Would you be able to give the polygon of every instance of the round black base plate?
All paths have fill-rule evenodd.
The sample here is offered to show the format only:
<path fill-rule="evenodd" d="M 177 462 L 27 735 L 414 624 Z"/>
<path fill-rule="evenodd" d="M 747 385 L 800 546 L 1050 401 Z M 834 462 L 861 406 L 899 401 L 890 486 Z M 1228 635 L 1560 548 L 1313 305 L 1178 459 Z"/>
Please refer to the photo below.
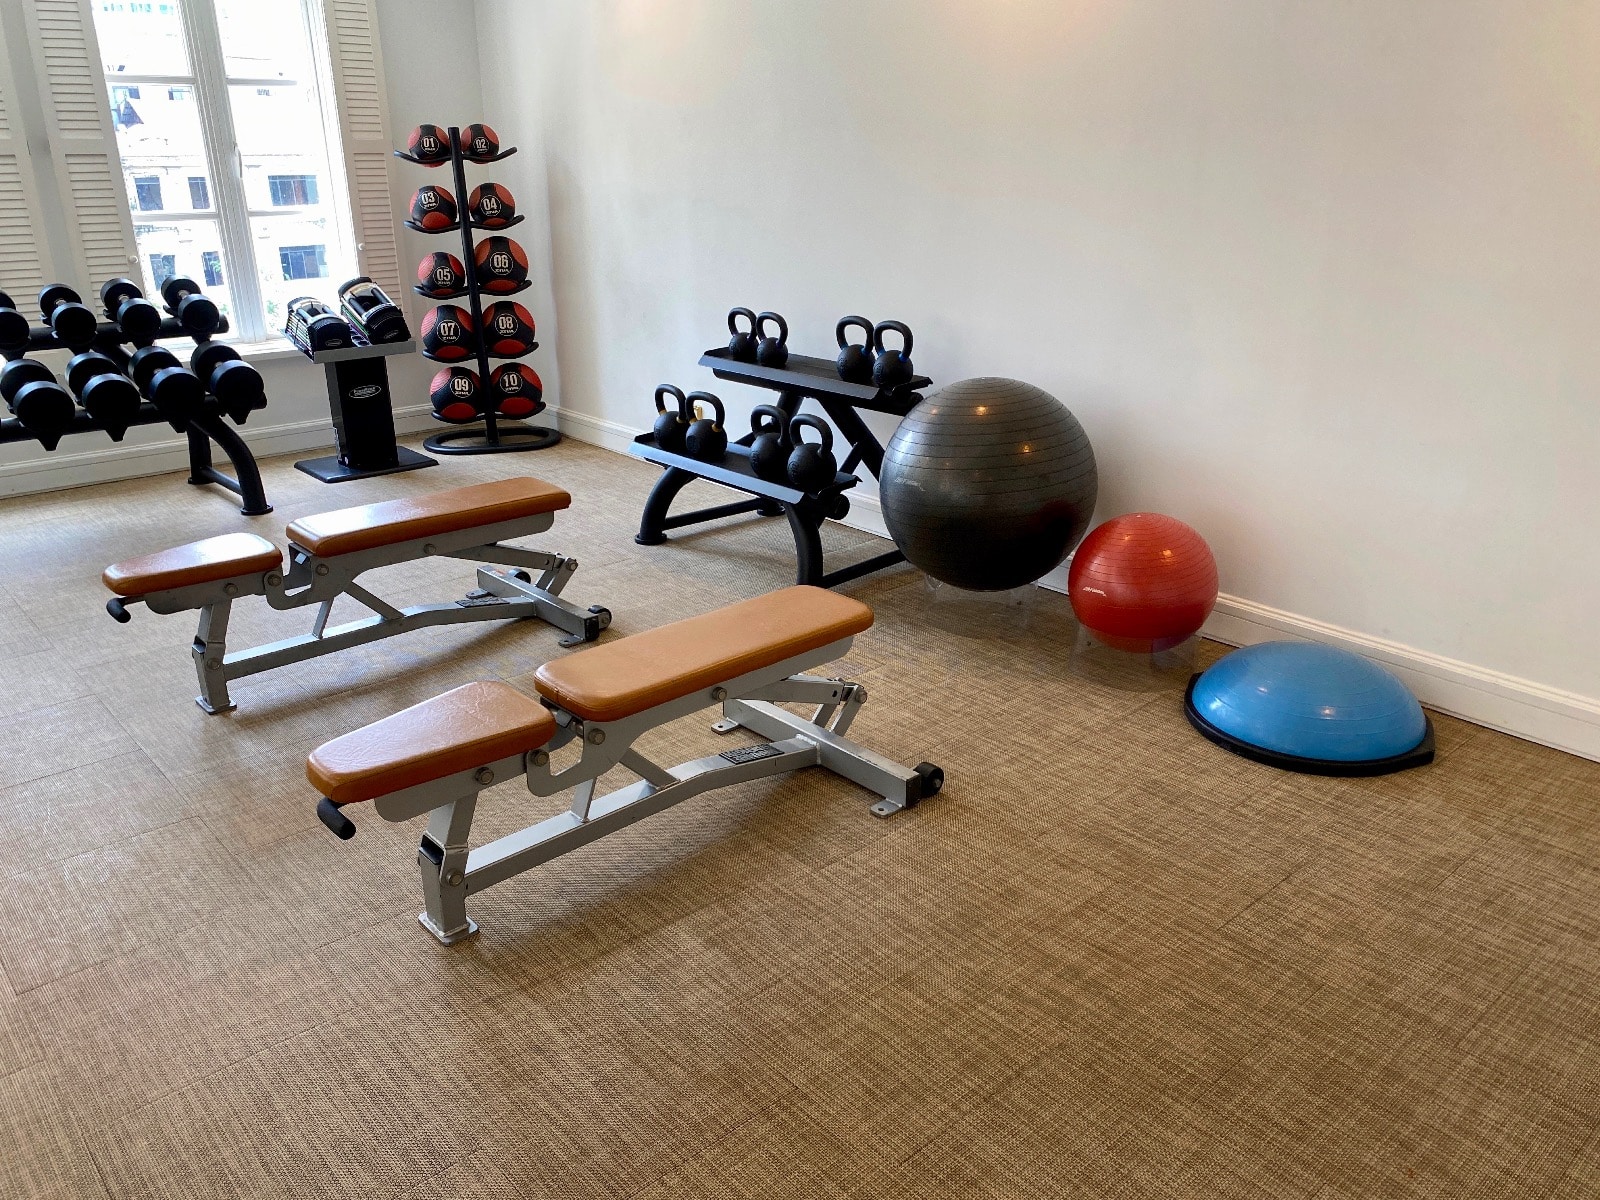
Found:
<path fill-rule="evenodd" d="M 555 429 L 506 423 L 497 425 L 498 444 L 490 444 L 484 430 L 478 427 L 455 430 L 434 435 L 423 442 L 424 448 L 433 453 L 451 455 L 465 455 L 528 451 L 547 448 L 560 442 L 562 435 Z"/>
<path fill-rule="evenodd" d="M 1260 747 L 1222 731 L 1200 714 L 1193 702 L 1193 692 L 1200 677 L 1199 672 L 1191 677 L 1185 693 L 1184 709 L 1189 722 L 1202 736 L 1236 755 L 1277 768 L 1300 773 L 1347 778 L 1385 775 L 1431 763 L 1435 756 L 1434 730 L 1430 720 L 1425 715 L 1425 734 L 1416 747 L 1402 754 L 1379 759 L 1353 761 L 1316 759 L 1287 754 Z"/>

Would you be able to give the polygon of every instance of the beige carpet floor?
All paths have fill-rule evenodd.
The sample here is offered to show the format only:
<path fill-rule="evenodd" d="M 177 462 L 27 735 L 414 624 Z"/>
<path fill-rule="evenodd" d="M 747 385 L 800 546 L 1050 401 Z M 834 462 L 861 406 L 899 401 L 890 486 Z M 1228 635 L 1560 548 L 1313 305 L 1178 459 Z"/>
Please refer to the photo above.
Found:
<path fill-rule="evenodd" d="M 275 515 L 247 520 L 221 495 L 170 476 L 0 503 L 0 1168 L 4 1197 L 1274 1197 L 1595 1197 L 1600 1186 L 1600 766 L 1441 717 L 1436 766 L 1380 780 L 1334 781 L 1284 774 L 1228 756 L 1189 731 L 1176 692 L 1115 688 L 1068 671 L 1076 631 L 1064 597 L 1043 593 L 1027 611 L 959 603 L 903 568 L 849 586 L 879 613 L 842 668 L 871 691 L 853 734 L 896 760 L 940 762 L 950 778 L 943 797 L 883 822 L 854 787 L 815 771 L 701 797 L 474 899 L 481 936 L 447 951 L 420 930 L 414 852 L 420 829 L 359 814 L 357 838 L 340 844 L 317 823 L 302 760 L 319 741 L 474 677 L 523 685 L 558 646 L 544 625 L 428 631 L 236 684 L 237 713 L 210 719 L 194 706 L 188 616 L 108 619 L 97 574 L 111 560 L 242 527 L 275 536 L 298 514 L 531 470 L 576 496 L 543 543 L 582 561 L 568 595 L 612 608 L 619 636 L 793 581 L 785 525 L 745 519 L 648 549 L 631 541 L 654 468 L 573 442 L 539 455 L 451 460 L 434 470 L 327 488 L 278 460 L 265 464 Z M 374 575 L 391 599 L 450 599 L 470 585 L 470 566 L 440 559 Z M 504 833 L 551 809 L 510 784 L 479 808 L 482 835 Z M 694 718 L 648 743 L 670 761 L 727 747 Z M 296 630 L 306 617 L 240 606 L 237 644 Z M 874 539 L 835 527 L 828 546 L 840 563 L 882 549 Z"/>

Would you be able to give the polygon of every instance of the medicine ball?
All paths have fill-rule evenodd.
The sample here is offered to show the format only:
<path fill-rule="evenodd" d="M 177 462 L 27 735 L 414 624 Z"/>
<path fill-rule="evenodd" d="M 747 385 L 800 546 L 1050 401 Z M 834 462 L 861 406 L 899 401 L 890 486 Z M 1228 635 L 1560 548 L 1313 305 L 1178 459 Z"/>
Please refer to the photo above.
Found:
<path fill-rule="evenodd" d="M 533 416 L 544 408 L 542 397 L 542 381 L 534 370 L 524 364 L 512 362 L 499 365 L 491 374 L 490 391 L 495 401 L 497 412 L 512 419 Z"/>
<path fill-rule="evenodd" d="M 528 260 L 523 250 L 517 242 L 505 236 L 494 236 L 485 239 L 478 244 L 475 251 L 475 259 L 481 288 L 487 292 L 505 294 L 515 292 L 528 278 Z"/>
<path fill-rule="evenodd" d="M 482 228 L 497 229 L 506 227 L 515 215 L 515 200 L 509 189 L 499 183 L 485 183 L 474 188 L 469 197 L 469 210 L 474 224 Z"/>
<path fill-rule="evenodd" d="M 410 210 L 410 220 L 425 231 L 441 231 L 450 229 L 457 221 L 457 211 L 454 199 L 447 190 L 433 185 L 424 185 L 417 190 L 412 199 Z"/>
<path fill-rule="evenodd" d="M 471 161 L 481 163 L 493 160 L 499 152 L 500 144 L 496 133 L 488 124 L 475 123 L 466 127 L 461 134 L 461 143 L 464 156 Z"/>
<path fill-rule="evenodd" d="M 480 380 L 475 372 L 465 367 L 446 367 L 436 373 L 430 384 L 430 396 L 435 416 L 444 421 L 455 423 L 469 423 L 480 415 Z"/>
<path fill-rule="evenodd" d="M 446 304 L 437 307 L 425 315 L 421 325 L 421 335 L 424 355 L 442 362 L 458 362 L 471 356 L 476 350 L 471 314 L 461 306 Z"/>
<path fill-rule="evenodd" d="M 439 298 L 452 296 L 466 289 L 466 276 L 463 264 L 456 256 L 444 251 L 437 251 L 422 260 L 417 269 L 418 286 L 428 295 Z"/>
<path fill-rule="evenodd" d="M 412 130 L 407 141 L 407 154 L 424 165 L 437 166 L 449 161 L 451 156 L 450 146 L 447 132 L 437 125 L 424 123 Z"/>
<path fill-rule="evenodd" d="M 490 353 L 500 357 L 514 358 L 530 353 L 534 346 L 535 323 L 530 313 L 521 305 L 511 301 L 497 301 L 488 307 L 483 314 L 485 341 Z"/>

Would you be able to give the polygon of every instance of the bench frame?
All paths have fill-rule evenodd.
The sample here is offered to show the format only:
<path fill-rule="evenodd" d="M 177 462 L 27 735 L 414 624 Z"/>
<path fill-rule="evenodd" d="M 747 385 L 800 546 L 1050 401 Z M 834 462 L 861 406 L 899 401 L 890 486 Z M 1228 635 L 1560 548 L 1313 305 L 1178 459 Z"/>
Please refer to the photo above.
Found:
<path fill-rule="evenodd" d="M 884 818 L 911 806 L 942 788 L 943 772 L 928 762 L 909 769 L 844 737 L 867 695 L 861 684 L 803 673 L 846 654 L 854 639 L 847 638 L 612 722 L 587 722 L 546 697 L 559 729 L 545 746 L 375 798 L 376 810 L 386 821 L 398 822 L 430 814 L 417 854 L 425 905 L 418 921 L 446 946 L 473 935 L 479 927 L 466 914 L 467 897 L 706 791 L 820 765 L 880 796 L 871 813 Z M 651 729 L 719 704 L 723 715 L 712 728 L 722 734 L 743 726 L 767 741 L 663 769 L 632 746 Z M 569 810 L 474 849 L 468 841 L 479 792 L 521 774 L 533 796 L 551 796 L 573 789 Z M 596 798 L 598 778 L 618 765 L 640 777 L 637 782 Z M 319 817 L 341 837 L 353 836 L 354 826 L 326 798 L 318 806 Z M 573 743 L 582 747 L 578 761 L 556 771 L 550 755 Z M 782 701 L 817 705 L 811 717 L 801 717 L 778 706 Z"/>
<path fill-rule="evenodd" d="M 114 599 L 107 604 L 113 616 L 126 620 L 126 605 L 142 601 L 152 612 L 168 614 L 199 609 L 199 622 L 192 650 L 200 691 L 195 703 L 209 714 L 234 710 L 228 687 L 230 681 L 429 626 L 536 617 L 564 631 L 563 647 L 593 641 L 611 622 L 611 612 L 597 605 L 583 611 L 560 596 L 578 565 L 576 559 L 501 543 L 546 531 L 554 524 L 554 512 L 323 557 L 289 541 L 289 568 L 246 574 L 191 586 Z M 396 608 L 354 581 L 365 571 L 434 556 L 456 558 L 513 569 L 478 568 L 478 588 L 457 601 Z M 259 594 L 278 611 L 318 606 L 310 633 L 228 653 L 227 632 L 233 600 Z M 333 602 L 345 595 L 372 611 L 373 615 L 328 628 Z"/>

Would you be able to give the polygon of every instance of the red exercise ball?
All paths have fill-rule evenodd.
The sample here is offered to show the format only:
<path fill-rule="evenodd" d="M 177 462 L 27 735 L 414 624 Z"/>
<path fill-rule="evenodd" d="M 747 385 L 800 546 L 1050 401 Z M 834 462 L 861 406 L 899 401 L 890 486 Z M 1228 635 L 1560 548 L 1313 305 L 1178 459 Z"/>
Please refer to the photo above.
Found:
<path fill-rule="evenodd" d="M 1115 517 L 1092 531 L 1077 548 L 1069 572 L 1069 598 L 1080 622 L 1107 645 L 1133 652 L 1150 652 L 1173 648 L 1198 631 L 1212 610 L 1218 594 L 1218 572 L 1211 550 L 1199 533 L 1178 519 L 1155 513 L 1134 513 Z"/>

